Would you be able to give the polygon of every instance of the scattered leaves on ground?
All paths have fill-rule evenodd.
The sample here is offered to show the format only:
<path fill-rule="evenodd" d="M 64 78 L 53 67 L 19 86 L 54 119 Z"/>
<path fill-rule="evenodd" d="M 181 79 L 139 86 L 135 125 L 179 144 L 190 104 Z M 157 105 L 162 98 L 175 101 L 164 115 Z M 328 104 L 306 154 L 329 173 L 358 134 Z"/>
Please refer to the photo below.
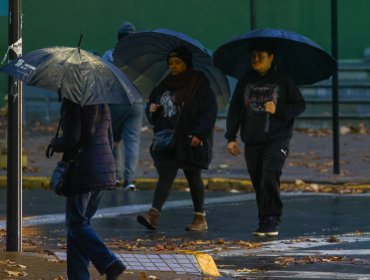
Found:
<path fill-rule="evenodd" d="M 345 257 L 337 256 L 327 256 L 323 257 L 315 256 L 309 256 L 300 258 L 288 257 L 278 257 L 274 262 L 274 263 L 279 265 L 286 266 L 293 264 L 307 264 L 324 263 L 339 262 L 345 260 Z"/>
<path fill-rule="evenodd" d="M 249 242 L 240 240 L 232 241 L 226 241 L 222 239 L 214 240 L 188 240 L 184 238 L 171 238 L 161 237 L 155 240 L 151 239 L 138 239 L 134 241 L 129 241 L 118 239 L 108 240 L 107 243 L 110 248 L 123 249 L 129 251 L 153 251 L 157 252 L 162 251 L 178 251 L 183 250 L 202 251 L 206 250 L 207 252 L 214 251 L 219 251 L 227 249 L 238 248 L 249 249 L 253 249 L 261 247 L 261 243 L 257 242 Z"/>

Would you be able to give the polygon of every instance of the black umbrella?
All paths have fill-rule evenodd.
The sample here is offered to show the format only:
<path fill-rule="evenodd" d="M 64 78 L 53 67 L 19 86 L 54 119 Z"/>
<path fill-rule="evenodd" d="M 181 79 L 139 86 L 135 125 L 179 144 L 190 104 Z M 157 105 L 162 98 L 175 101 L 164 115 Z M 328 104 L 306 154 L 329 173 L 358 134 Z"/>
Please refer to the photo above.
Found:
<path fill-rule="evenodd" d="M 193 65 L 194 69 L 201 71 L 208 77 L 211 87 L 215 94 L 221 110 L 226 105 L 229 99 L 230 91 L 228 81 L 223 73 L 213 63 L 211 54 L 207 50 L 199 41 L 194 39 L 183 33 L 174 31 L 167 29 L 157 29 L 145 31 L 136 32 L 119 40 L 114 50 L 113 55 L 114 63 L 125 72 L 144 95 L 149 95 L 154 86 L 168 73 L 167 57 L 170 50 L 176 47 L 185 46 L 193 53 Z"/>
<path fill-rule="evenodd" d="M 62 98 L 64 97 L 82 106 L 94 104 L 113 103 L 131 103 L 136 100 L 142 99 L 141 95 L 125 74 L 118 68 L 112 64 L 105 61 L 97 55 L 79 48 L 65 47 L 57 47 L 42 48 L 28 53 L 0 68 L 0 72 L 6 73 L 26 83 L 27 85 L 39 87 L 60 93 Z"/>
<path fill-rule="evenodd" d="M 311 40 L 297 33 L 287 30 L 266 28 L 268 29 L 257 29 L 238 36 L 222 45 L 216 50 L 213 56 L 215 64 L 226 74 L 234 77 L 238 79 L 251 68 L 249 47 L 256 43 L 261 42 L 270 44 L 276 50 L 275 57 L 276 67 L 280 70 L 290 75 L 297 85 L 311 84 L 323 80 L 328 79 L 336 70 L 336 61 L 323 49 L 317 44 Z"/>

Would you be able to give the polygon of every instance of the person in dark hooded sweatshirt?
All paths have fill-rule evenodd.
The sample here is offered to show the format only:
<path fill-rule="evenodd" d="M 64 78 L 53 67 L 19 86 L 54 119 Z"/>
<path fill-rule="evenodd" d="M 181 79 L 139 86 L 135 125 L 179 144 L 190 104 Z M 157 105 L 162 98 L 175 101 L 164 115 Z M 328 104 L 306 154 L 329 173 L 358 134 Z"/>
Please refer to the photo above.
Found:
<path fill-rule="evenodd" d="M 274 63 L 275 55 L 271 44 L 262 42 L 251 47 L 251 62 L 252 70 L 240 78 L 229 106 L 225 136 L 228 141 L 227 149 L 230 154 L 236 156 L 240 151 L 236 139 L 239 128 L 241 139 L 244 143 L 244 155 L 247 167 L 256 195 L 259 224 L 258 229 L 252 233 L 257 236 L 278 236 L 278 226 L 281 221 L 283 203 L 280 194 L 280 179 L 285 161 L 289 152 L 289 144 L 293 131 L 294 119 L 305 110 L 305 101 L 300 91 L 294 82 L 287 74 L 277 71 Z"/>
<path fill-rule="evenodd" d="M 152 230 L 157 228 L 161 210 L 170 193 L 171 187 L 179 169 L 182 169 L 188 182 L 194 207 L 193 222 L 184 228 L 188 231 L 206 231 L 208 227 L 205 217 L 204 202 L 204 187 L 201 176 L 201 170 L 208 168 L 212 156 L 213 136 L 213 130 L 218 110 L 215 96 L 210 86 L 209 80 L 202 72 L 194 70 L 192 64 L 192 53 L 188 48 L 181 46 L 170 51 L 167 58 L 169 73 L 153 90 L 150 94 L 146 109 L 146 114 L 149 121 L 153 126 L 154 132 L 169 128 L 173 129 L 176 125 L 176 140 L 174 149 L 170 151 L 154 152 L 151 147 L 151 154 L 159 176 L 155 191 L 151 209 L 147 213 L 139 215 L 137 219 L 139 223 Z"/>

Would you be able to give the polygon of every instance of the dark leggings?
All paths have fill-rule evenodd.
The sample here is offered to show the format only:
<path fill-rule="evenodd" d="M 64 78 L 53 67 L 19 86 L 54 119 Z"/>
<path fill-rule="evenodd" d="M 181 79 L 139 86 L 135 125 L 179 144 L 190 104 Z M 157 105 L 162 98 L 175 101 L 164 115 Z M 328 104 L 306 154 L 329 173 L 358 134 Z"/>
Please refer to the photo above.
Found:
<path fill-rule="evenodd" d="M 166 166 L 157 167 L 157 170 L 159 177 L 155 191 L 153 200 L 152 207 L 157 209 L 161 212 L 162 207 L 167 199 L 171 190 L 172 184 L 177 174 L 179 168 Z M 184 173 L 189 185 L 190 190 L 194 208 L 194 212 L 204 212 L 204 186 L 203 182 L 201 178 L 201 169 L 193 167 L 188 169 L 183 169 Z"/>

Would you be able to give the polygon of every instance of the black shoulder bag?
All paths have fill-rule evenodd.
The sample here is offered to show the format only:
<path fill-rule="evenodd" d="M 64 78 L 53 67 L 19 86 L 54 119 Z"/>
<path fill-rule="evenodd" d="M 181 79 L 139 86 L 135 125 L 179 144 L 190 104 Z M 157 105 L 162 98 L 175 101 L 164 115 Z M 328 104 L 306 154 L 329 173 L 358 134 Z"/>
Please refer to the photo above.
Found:
<path fill-rule="evenodd" d="M 69 161 L 59 160 L 51 176 L 49 186 L 57 195 L 64 196 L 68 188 L 71 176 L 71 171 L 74 164 L 75 164 L 80 153 L 80 149 L 75 157 Z M 46 157 L 49 158 L 55 153 L 51 144 L 49 144 L 46 150 Z M 60 119 L 55 137 L 56 139 L 58 136 L 61 125 L 61 119 Z"/>
<path fill-rule="evenodd" d="M 176 129 L 179 122 L 184 104 L 184 102 L 181 106 L 179 113 L 174 126 L 172 129 L 169 128 L 157 131 L 154 133 L 152 142 L 151 149 L 153 153 L 160 153 L 170 151 L 174 149 L 176 141 Z"/>

